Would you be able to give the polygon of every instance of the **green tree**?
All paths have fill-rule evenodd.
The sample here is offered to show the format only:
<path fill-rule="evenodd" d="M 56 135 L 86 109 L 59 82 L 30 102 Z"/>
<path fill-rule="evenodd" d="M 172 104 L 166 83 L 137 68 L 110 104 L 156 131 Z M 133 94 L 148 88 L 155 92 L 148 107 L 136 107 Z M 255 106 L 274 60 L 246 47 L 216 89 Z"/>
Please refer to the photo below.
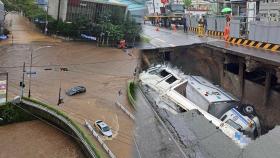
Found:
<path fill-rule="evenodd" d="M 192 2 L 192 0 L 183 0 L 183 2 L 186 8 L 189 8 L 191 6 Z"/>

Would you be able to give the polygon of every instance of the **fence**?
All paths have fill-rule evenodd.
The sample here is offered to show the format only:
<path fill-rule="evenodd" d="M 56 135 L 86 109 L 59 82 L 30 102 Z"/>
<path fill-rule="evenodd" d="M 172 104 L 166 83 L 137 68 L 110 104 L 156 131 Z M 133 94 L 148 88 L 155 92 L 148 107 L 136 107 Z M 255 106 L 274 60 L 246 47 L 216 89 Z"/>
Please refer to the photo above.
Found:
<path fill-rule="evenodd" d="M 88 129 L 92 132 L 92 134 L 98 141 L 102 146 L 107 153 L 108 153 L 111 158 L 116 158 L 116 157 L 106 144 L 104 142 L 102 139 L 97 133 L 87 120 L 85 120 L 85 124 Z"/>
<path fill-rule="evenodd" d="M 230 36 L 236 38 L 241 38 L 250 40 L 263 42 L 267 43 L 280 44 L 280 22 L 274 21 L 269 21 L 267 20 L 263 21 L 259 21 L 259 19 L 255 17 L 232 17 L 230 23 Z M 207 17 L 207 30 L 212 31 L 223 32 L 226 23 L 226 19 L 225 16 L 211 16 Z"/>
<path fill-rule="evenodd" d="M 254 22 L 250 22 L 249 25 L 249 39 L 251 40 L 260 41 L 268 43 L 280 44 L 280 22 L 276 22 L 270 21 L 271 22 L 260 21 L 256 21 Z"/>

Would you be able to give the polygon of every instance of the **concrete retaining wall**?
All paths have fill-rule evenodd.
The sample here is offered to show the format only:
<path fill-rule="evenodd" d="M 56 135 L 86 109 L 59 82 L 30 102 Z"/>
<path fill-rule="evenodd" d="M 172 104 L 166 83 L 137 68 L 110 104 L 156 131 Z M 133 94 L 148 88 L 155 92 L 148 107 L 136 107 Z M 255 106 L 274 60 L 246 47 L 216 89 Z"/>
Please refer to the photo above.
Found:
<path fill-rule="evenodd" d="M 68 122 L 66 118 L 62 117 L 63 116 L 56 115 L 56 112 L 50 112 L 51 110 L 46 108 L 46 107 L 41 106 L 41 107 L 28 101 L 24 101 L 19 104 L 16 105 L 30 112 L 38 117 L 39 117 L 55 125 L 61 129 L 75 137 L 81 141 L 74 139 L 81 148 L 86 157 L 93 158 L 98 158 L 99 156 L 94 152 L 90 146 L 85 140 L 80 132 L 72 125 Z"/>

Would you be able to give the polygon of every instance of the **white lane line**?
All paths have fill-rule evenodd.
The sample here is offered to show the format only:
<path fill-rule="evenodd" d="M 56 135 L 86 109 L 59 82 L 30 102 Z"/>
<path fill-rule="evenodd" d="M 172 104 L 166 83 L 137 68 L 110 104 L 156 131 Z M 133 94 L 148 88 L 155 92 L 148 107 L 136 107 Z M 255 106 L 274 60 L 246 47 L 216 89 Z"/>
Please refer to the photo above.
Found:
<path fill-rule="evenodd" d="M 161 42 L 165 43 L 167 42 L 163 40 L 158 38 L 153 38 Z"/>

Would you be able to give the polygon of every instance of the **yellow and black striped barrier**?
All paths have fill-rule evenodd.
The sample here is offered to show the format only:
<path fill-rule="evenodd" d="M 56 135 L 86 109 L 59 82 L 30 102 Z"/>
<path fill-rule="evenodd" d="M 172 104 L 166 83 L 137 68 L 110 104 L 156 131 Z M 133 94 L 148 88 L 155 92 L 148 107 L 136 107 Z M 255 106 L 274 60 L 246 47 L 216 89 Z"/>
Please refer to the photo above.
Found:
<path fill-rule="evenodd" d="M 216 31 L 208 30 L 207 33 L 208 36 L 213 37 L 223 38 L 224 34 L 224 32 Z"/>
<path fill-rule="evenodd" d="M 227 41 L 230 43 L 238 45 L 246 46 L 254 48 L 268 50 L 274 52 L 279 51 L 280 53 L 280 44 L 276 44 L 264 42 L 251 40 L 241 38 L 237 38 L 229 37 L 231 38 Z M 224 35 L 224 32 L 208 30 L 206 35 L 214 38 L 220 38 L 222 39 Z M 196 27 L 189 27 L 188 30 L 193 32 L 195 33 L 199 33 L 199 29 Z"/>
<path fill-rule="evenodd" d="M 193 32 L 196 33 L 198 32 L 198 28 L 196 27 L 189 27 L 188 30 Z"/>
<path fill-rule="evenodd" d="M 246 46 L 254 48 L 269 50 L 274 52 L 276 51 L 280 51 L 280 46 L 279 44 L 275 44 L 264 42 L 249 40 L 248 39 L 236 38 L 231 37 L 228 41 L 230 43 L 238 45 Z"/>

